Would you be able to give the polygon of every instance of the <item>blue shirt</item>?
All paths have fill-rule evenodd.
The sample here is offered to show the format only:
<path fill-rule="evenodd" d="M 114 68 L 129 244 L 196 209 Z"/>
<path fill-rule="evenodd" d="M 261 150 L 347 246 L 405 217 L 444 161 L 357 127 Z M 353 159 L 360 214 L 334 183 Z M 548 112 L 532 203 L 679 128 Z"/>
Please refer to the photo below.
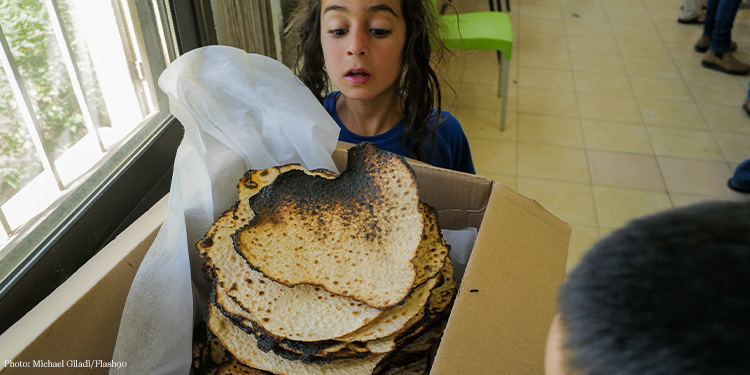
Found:
<path fill-rule="evenodd" d="M 428 163 L 438 167 L 475 174 L 475 172 L 468 141 L 457 119 L 447 111 L 442 111 L 441 121 L 436 130 L 437 145 L 438 149 L 434 156 Z M 401 119 L 394 127 L 383 133 L 373 136 L 362 136 L 349 131 L 342 123 L 335 110 L 335 101 L 338 91 L 326 95 L 323 104 L 328 112 L 340 127 L 339 140 L 356 144 L 363 142 L 372 142 L 380 149 L 396 153 L 406 157 L 415 158 L 414 154 L 401 143 L 400 139 L 406 128 L 405 119 Z M 430 139 L 424 147 L 424 152 L 426 156 L 432 155 L 435 149 L 435 143 Z M 429 124 L 434 126 L 436 110 L 434 110 Z"/>

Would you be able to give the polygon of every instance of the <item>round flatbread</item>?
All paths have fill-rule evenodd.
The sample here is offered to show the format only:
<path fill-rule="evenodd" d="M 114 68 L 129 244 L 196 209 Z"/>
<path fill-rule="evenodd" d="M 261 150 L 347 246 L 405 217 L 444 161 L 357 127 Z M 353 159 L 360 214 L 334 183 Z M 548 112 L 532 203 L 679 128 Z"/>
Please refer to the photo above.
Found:
<path fill-rule="evenodd" d="M 303 284 L 318 285 L 334 294 L 348 296 L 376 308 L 386 308 L 401 302 L 411 290 L 416 278 L 416 270 L 412 263 L 422 238 L 424 223 L 419 207 L 419 194 L 414 173 L 402 157 L 377 149 L 373 144 L 365 143 L 349 149 L 347 169 L 334 179 L 330 179 L 295 170 L 284 172 L 248 200 L 251 209 L 255 215 L 246 226 L 234 235 L 236 249 L 254 269 L 280 283 L 291 286 Z"/>

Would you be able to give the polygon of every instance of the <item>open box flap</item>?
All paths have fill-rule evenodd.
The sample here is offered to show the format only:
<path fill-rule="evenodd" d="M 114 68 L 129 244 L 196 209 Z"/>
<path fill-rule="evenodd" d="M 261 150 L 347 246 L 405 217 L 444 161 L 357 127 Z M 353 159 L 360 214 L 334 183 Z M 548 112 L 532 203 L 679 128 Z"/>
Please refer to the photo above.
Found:
<path fill-rule="evenodd" d="M 564 279 L 568 245 L 571 227 L 553 216 L 537 203 L 499 184 L 495 184 L 471 258 L 432 369 L 432 374 L 544 374 L 544 350 L 547 332 L 555 310 L 557 290 Z"/>

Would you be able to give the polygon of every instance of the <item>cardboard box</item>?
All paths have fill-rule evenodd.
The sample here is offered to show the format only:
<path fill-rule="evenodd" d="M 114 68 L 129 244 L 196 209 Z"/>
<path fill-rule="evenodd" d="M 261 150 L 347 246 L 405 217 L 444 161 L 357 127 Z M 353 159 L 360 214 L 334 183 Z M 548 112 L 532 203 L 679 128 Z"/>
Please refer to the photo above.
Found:
<path fill-rule="evenodd" d="M 479 228 L 479 233 L 431 372 L 438 375 L 473 374 L 542 374 L 546 334 L 555 310 L 557 290 L 564 279 L 570 228 L 535 202 L 492 180 L 413 162 L 422 200 L 437 208 L 442 229 L 459 229 L 470 226 Z M 50 364 L 72 361 L 110 361 L 125 300 L 136 270 L 166 214 L 167 201 L 165 197 L 85 265 L 70 279 L 0 337 L 0 371 L 4 374 L 54 374 L 107 373 L 107 368 L 85 369 L 70 367 L 71 362 L 60 368 L 44 367 L 21 368 L 11 366 L 41 361 Z M 340 170 L 344 169 L 347 145 L 341 144 L 333 155 Z M 5 360 L 13 360 L 10 367 Z"/>

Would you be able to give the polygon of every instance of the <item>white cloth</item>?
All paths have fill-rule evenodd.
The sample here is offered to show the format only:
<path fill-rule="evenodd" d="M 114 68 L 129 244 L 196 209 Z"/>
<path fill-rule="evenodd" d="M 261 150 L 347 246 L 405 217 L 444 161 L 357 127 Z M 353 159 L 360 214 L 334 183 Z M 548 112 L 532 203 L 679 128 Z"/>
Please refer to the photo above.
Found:
<path fill-rule="evenodd" d="M 113 360 L 127 363 L 126 367 L 110 369 L 110 374 L 188 374 L 190 370 L 194 306 L 203 306 L 205 301 L 193 301 L 193 291 L 204 299 L 209 288 L 200 271 L 201 263 L 194 246 L 218 216 L 237 201 L 237 182 L 247 170 L 298 162 L 308 169 L 325 168 L 337 172 L 331 157 L 337 143 L 339 128 L 312 94 L 291 71 L 278 61 L 225 46 L 210 46 L 191 51 L 172 62 L 159 79 L 159 87 L 169 95 L 171 112 L 185 127 L 185 136 L 177 151 L 166 219 L 137 273 L 127 299 L 122 318 Z"/>
<path fill-rule="evenodd" d="M 456 278 L 458 285 L 460 285 L 474 245 L 478 233 L 478 229 L 473 227 L 468 227 L 460 230 L 453 230 L 443 229 L 441 232 L 446 242 L 450 247 L 450 257 L 453 264 L 454 271 L 454 277 Z"/>

